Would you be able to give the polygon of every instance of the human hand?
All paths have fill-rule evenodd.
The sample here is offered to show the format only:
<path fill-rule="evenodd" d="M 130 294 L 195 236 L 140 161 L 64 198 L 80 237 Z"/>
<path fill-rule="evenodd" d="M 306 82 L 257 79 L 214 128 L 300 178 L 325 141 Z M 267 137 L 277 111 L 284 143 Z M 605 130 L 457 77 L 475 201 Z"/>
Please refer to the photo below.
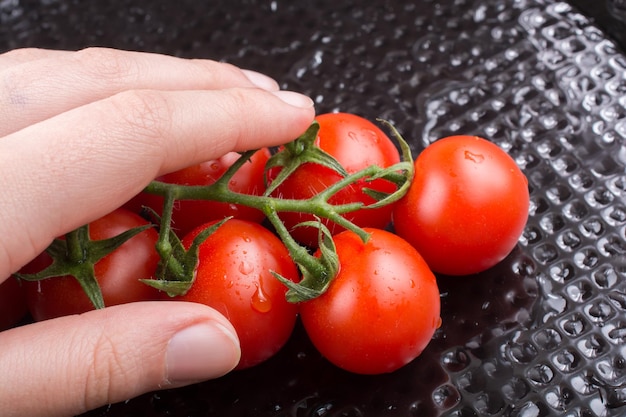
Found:
<path fill-rule="evenodd" d="M 208 60 L 187 60 L 152 54 L 96 48 L 76 52 L 26 49 L 0 54 L 0 172 L 4 181 L 0 191 L 0 282 L 46 248 L 52 239 L 106 214 L 135 195 L 157 176 L 228 153 L 284 143 L 300 135 L 314 119 L 313 101 L 299 94 L 280 90 L 276 82 L 264 75 Z M 179 302 L 148 302 L 122 305 L 14 328 L 0 334 L 0 368 L 6 380 L 0 393 L 1 415 L 58 416 L 75 415 L 108 403 L 118 402 L 152 390 L 183 385 L 220 376 L 236 366 L 240 350 L 234 329 L 223 316 L 206 306 Z"/>

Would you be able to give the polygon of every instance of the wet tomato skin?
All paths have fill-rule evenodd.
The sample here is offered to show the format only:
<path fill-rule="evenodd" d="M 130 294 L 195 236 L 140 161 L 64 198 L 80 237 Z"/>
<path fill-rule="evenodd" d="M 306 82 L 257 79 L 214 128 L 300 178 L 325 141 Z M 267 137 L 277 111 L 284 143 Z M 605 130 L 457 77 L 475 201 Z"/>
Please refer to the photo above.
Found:
<path fill-rule="evenodd" d="M 25 294 L 22 283 L 18 281 L 15 277 L 11 276 L 0 284 L 0 331 L 5 330 L 18 324 L 20 320 L 25 318 L 28 312 Z"/>
<path fill-rule="evenodd" d="M 278 273 L 288 279 L 298 281 L 299 273 L 286 248 L 278 237 L 258 223 L 243 220 L 231 219 L 222 225 L 200 245 L 198 262 L 195 281 L 187 293 L 173 299 L 201 303 L 214 308 L 224 315 L 233 325 L 239 337 L 242 355 L 237 369 L 249 368 L 268 359 L 281 349 L 292 333 L 297 318 L 297 305 L 287 302 L 285 298 L 286 287 L 272 275 L 271 271 Z M 216 222 L 210 222 L 196 228 L 183 238 L 183 244 L 188 248 L 195 236 Z"/>
<path fill-rule="evenodd" d="M 381 167 L 388 167 L 400 161 L 399 152 L 391 140 L 377 125 L 360 116 L 347 113 L 328 113 L 319 115 L 316 119 L 319 124 L 319 129 L 316 145 L 324 151 L 333 156 L 345 169 L 350 174 L 374 165 Z M 342 179 L 341 175 L 329 168 L 315 163 L 305 163 L 289 176 L 271 195 L 284 198 L 307 199 L 317 194 Z M 385 180 L 379 179 L 370 181 L 361 180 L 343 189 L 328 200 L 333 204 L 361 202 L 366 205 L 374 203 L 374 199 L 363 192 L 364 187 L 391 194 L 396 189 L 395 185 Z M 317 247 L 318 230 L 311 227 L 293 227 L 299 222 L 315 220 L 313 216 L 300 213 L 284 212 L 279 215 L 297 241 L 311 247 Z M 343 215 L 359 226 L 383 228 L 391 222 L 392 204 L 375 209 L 362 209 Z M 344 229 L 326 220 L 322 221 L 334 235 Z M 268 175 L 271 180 L 277 174 L 278 170 L 271 170 Z"/>
<path fill-rule="evenodd" d="M 338 367 L 358 374 L 377 374 L 391 372 L 405 365 L 417 357 L 427 345 L 440 324 L 440 295 L 435 277 L 421 257 L 413 247 L 398 236 L 384 230 L 365 228 L 371 234 L 367 244 L 351 231 L 345 231 L 333 236 L 341 266 L 340 270 L 327 291 L 317 298 L 300 304 L 300 313 L 304 327 L 310 339 L 321 354 Z"/>
<path fill-rule="evenodd" d="M 393 216 L 395 232 L 411 243 L 420 253 L 435 272 L 448 275 L 466 275 L 481 272 L 495 265 L 507 256 L 515 246 L 524 229 L 528 217 L 529 195 L 527 179 L 515 162 L 505 151 L 490 141 L 474 136 L 453 136 L 438 140 L 427 147 L 415 160 L 415 177 L 408 192 L 395 206 Z"/>

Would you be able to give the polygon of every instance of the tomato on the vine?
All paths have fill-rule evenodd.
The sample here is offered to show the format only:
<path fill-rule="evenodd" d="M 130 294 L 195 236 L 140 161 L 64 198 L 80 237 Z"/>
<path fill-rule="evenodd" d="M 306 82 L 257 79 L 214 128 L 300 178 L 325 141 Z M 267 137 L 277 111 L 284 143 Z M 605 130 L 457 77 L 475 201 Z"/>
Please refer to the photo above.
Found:
<path fill-rule="evenodd" d="M 287 302 L 285 296 L 286 288 L 271 272 L 277 273 L 286 278 L 295 281 L 299 280 L 299 273 L 285 246 L 278 237 L 258 223 L 235 219 L 229 219 L 200 244 L 195 279 L 191 287 L 187 293 L 174 299 L 201 303 L 213 307 L 224 315 L 233 325 L 239 337 L 242 355 L 237 369 L 244 369 L 260 363 L 271 357 L 286 343 L 294 328 L 297 315 L 297 305 Z M 197 234 L 216 223 L 210 222 L 195 229 L 182 239 L 183 245 L 188 248 Z"/>
<path fill-rule="evenodd" d="M 368 120 L 354 114 L 342 113 L 328 113 L 317 116 L 316 120 L 320 124 L 316 145 L 321 149 L 335 158 L 348 174 L 355 173 L 373 164 L 383 168 L 394 165 L 400 161 L 399 151 L 389 137 L 377 126 Z M 315 163 L 307 162 L 302 165 L 274 190 L 271 196 L 303 200 L 312 197 L 340 180 L 342 176 L 331 168 Z M 374 203 L 375 199 L 365 193 L 362 189 L 367 188 L 381 192 L 390 193 L 396 190 L 396 186 L 383 178 L 370 181 L 360 180 L 343 189 L 328 200 L 334 205 L 357 202 L 361 202 L 367 205 Z M 316 219 L 311 215 L 293 212 L 280 212 L 279 216 L 291 231 L 294 238 L 301 243 L 313 247 L 317 247 L 318 231 L 315 227 L 302 227 L 294 228 L 295 224 Z M 363 209 L 343 215 L 360 227 L 370 227 L 383 228 L 391 222 L 392 204 L 374 209 Z M 322 220 L 329 229 L 333 235 L 344 229 L 331 222 Z M 270 169 L 268 175 L 270 182 L 278 173 L 279 169 Z"/>
<path fill-rule="evenodd" d="M 190 232 L 193 228 L 213 220 L 220 220 L 226 217 L 230 217 L 262 223 L 265 216 L 260 210 L 241 205 L 208 200 L 180 200 L 175 202 L 172 214 L 172 226 L 176 233 L 183 236 Z M 220 158 L 195 165 L 161 176 L 156 180 L 172 184 L 191 185 L 213 185 L 239 157 L 238 153 L 230 152 Z M 228 186 L 231 191 L 253 195 L 262 195 L 266 189 L 263 175 L 266 162 L 271 155 L 269 149 L 261 148 L 249 160 L 241 166 L 230 180 Z M 137 212 L 144 206 L 151 208 L 158 214 L 162 214 L 163 197 L 143 192 L 130 201 L 125 207 Z"/>
<path fill-rule="evenodd" d="M 394 371 L 416 358 L 428 344 L 440 323 L 440 295 L 435 277 L 417 251 L 408 243 L 396 235 L 384 230 L 365 228 L 370 235 L 366 244 L 353 231 L 345 231 L 333 237 L 341 267 L 338 274 L 331 283 L 327 291 L 317 298 L 304 302 L 300 306 L 301 319 L 308 335 L 314 345 L 329 361 L 346 370 L 362 374 L 376 374 Z"/>
<path fill-rule="evenodd" d="M 504 150 L 493 143 L 475 136 L 453 136 L 436 141 L 427 147 L 415 160 L 415 177 L 407 194 L 396 204 L 393 215 L 393 221 L 396 233 L 411 243 L 420 253 L 435 272 L 450 275 L 466 275 L 480 272 L 494 266 L 511 252 L 523 231 L 528 217 L 529 195 L 527 179 L 515 162 Z"/>
<path fill-rule="evenodd" d="M 159 291 L 141 282 L 140 280 L 153 278 L 160 258 L 155 248 L 159 233 L 153 228 L 149 228 L 134 236 L 112 252 L 101 259 L 94 265 L 95 277 L 101 289 L 105 305 L 108 306 L 137 301 L 154 300 L 160 298 Z M 81 313 L 95 309 L 77 280 L 72 275 L 44 279 L 40 281 L 23 281 L 27 302 L 31 314 L 36 321 L 62 316 Z M 100 240 L 110 238 L 133 228 L 147 224 L 146 220 L 134 213 L 120 208 L 94 221 L 89 224 L 89 237 L 93 240 Z M 35 273 L 49 265 L 51 260 L 45 251 L 23 268 L 21 273 Z"/>
<path fill-rule="evenodd" d="M 24 290 L 20 282 L 15 277 L 11 276 L 0 284 L 0 331 L 5 330 L 15 325 L 26 316 L 28 312 Z"/>

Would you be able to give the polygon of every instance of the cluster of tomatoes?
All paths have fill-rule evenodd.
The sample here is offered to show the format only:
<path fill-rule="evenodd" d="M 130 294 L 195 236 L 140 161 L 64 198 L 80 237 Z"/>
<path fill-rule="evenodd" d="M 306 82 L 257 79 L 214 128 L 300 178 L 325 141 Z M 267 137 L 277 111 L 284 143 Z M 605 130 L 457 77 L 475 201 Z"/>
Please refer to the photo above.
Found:
<path fill-rule="evenodd" d="M 307 213 L 284 211 L 276 213 L 294 239 L 316 256 L 321 256 L 319 221 L 329 232 L 338 263 L 337 271 L 324 293 L 310 300 L 296 303 L 286 300 L 287 287 L 276 276 L 297 283 L 301 279 L 300 270 L 283 241 L 266 225 L 264 212 L 244 205 L 206 200 L 176 200 L 170 224 L 186 248 L 192 245 L 197 235 L 227 217 L 233 217 L 222 223 L 199 245 L 194 282 L 185 293 L 174 298 L 141 281 L 154 276 L 161 259 L 155 248 L 159 235 L 155 228 L 145 229 L 94 264 L 95 274 L 106 306 L 141 300 L 172 299 L 204 303 L 217 309 L 232 322 L 241 340 L 242 356 L 238 369 L 254 366 L 275 354 L 289 338 L 298 316 L 316 348 L 331 362 L 349 371 L 366 374 L 390 372 L 410 362 L 422 352 L 440 324 L 440 297 L 435 274 L 466 275 L 477 273 L 497 264 L 512 250 L 524 228 L 528 213 L 529 199 L 527 179 L 507 153 L 489 141 L 471 136 L 456 136 L 436 141 L 417 156 L 409 191 L 398 201 L 378 207 L 376 197 L 394 192 L 398 185 L 384 178 L 366 178 L 352 183 L 331 196 L 328 202 L 337 205 L 361 202 L 365 208 L 345 213 L 344 217 L 367 232 L 367 239 L 332 222 Z M 353 114 L 333 113 L 318 116 L 317 146 L 331 156 L 350 174 L 372 165 L 389 168 L 401 160 L 397 147 L 376 124 Z M 69 276 L 23 282 L 30 315 L 38 320 L 87 311 L 94 307 L 75 278 Z M 345 175 L 327 166 L 311 162 L 303 163 L 270 192 L 270 198 L 307 200 L 341 180 Z M 113 237 L 123 231 L 149 223 L 140 215 L 149 206 L 157 216 L 162 215 L 163 197 L 143 192 L 123 207 L 89 224 L 89 237 L 94 241 Z M 261 148 L 230 178 L 228 186 L 233 192 L 261 196 L 282 168 L 266 168 L 271 152 Z M 206 185 L 214 183 L 240 157 L 235 153 L 158 178 L 167 184 Z M 37 272 L 52 262 L 45 252 L 20 272 Z"/>

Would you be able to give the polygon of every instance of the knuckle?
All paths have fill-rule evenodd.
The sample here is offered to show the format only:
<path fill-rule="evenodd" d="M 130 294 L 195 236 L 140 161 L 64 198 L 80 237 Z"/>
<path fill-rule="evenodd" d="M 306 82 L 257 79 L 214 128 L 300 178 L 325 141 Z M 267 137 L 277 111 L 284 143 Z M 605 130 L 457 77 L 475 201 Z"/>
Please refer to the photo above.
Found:
<path fill-rule="evenodd" d="M 119 387 L 124 387 L 131 383 L 134 378 L 131 371 L 134 367 L 128 364 L 128 358 L 117 349 L 115 343 L 103 332 L 91 347 L 91 363 L 85 378 L 84 404 L 86 409 L 91 409 L 100 404 L 114 402 L 119 395 L 118 391 Z"/>
<path fill-rule="evenodd" d="M 254 93 L 251 89 L 239 88 L 231 88 L 221 104 L 226 117 L 233 121 L 238 121 L 245 122 L 245 118 L 241 117 L 253 110 L 252 95 Z"/>
<path fill-rule="evenodd" d="M 149 143 L 162 139 L 166 134 L 170 127 L 172 122 L 172 111 L 171 106 L 167 99 L 161 94 L 155 91 L 143 90 L 129 90 L 117 94 L 111 97 L 110 102 L 119 119 L 121 121 L 120 128 L 125 138 L 130 140 L 137 139 Z"/>
<path fill-rule="evenodd" d="M 104 80 L 108 82 L 118 83 L 125 80 L 133 81 L 138 78 L 139 69 L 136 61 L 129 56 L 131 55 L 107 48 L 90 47 L 77 51 L 73 56 L 73 60 L 90 76 L 98 80 Z"/>
<path fill-rule="evenodd" d="M 239 150 L 247 150 L 243 148 L 249 147 L 247 143 L 254 134 L 257 127 L 252 120 L 253 118 L 244 116 L 253 113 L 258 113 L 258 107 L 254 99 L 255 91 L 251 89 L 241 88 L 232 88 L 221 102 L 222 116 L 226 126 L 235 127 L 229 131 L 229 136 L 232 138 L 234 149 Z"/>
<path fill-rule="evenodd" d="M 19 48 L 7 51 L 2 54 L 2 57 L 8 59 L 12 61 L 20 62 L 32 58 L 37 57 L 40 53 L 40 49 L 31 47 L 26 47 L 24 48 Z"/>
<path fill-rule="evenodd" d="M 193 60 L 192 62 L 199 68 L 201 73 L 205 75 L 209 75 L 217 85 L 227 85 L 232 83 L 232 80 L 244 80 L 246 79 L 241 69 L 234 65 L 229 63 L 207 60 Z"/>
<path fill-rule="evenodd" d="M 211 89 L 222 89 L 233 88 L 239 86 L 255 87 L 246 74 L 241 68 L 229 63 L 203 59 L 195 59 L 186 62 L 189 73 L 199 84 L 209 85 Z"/>

